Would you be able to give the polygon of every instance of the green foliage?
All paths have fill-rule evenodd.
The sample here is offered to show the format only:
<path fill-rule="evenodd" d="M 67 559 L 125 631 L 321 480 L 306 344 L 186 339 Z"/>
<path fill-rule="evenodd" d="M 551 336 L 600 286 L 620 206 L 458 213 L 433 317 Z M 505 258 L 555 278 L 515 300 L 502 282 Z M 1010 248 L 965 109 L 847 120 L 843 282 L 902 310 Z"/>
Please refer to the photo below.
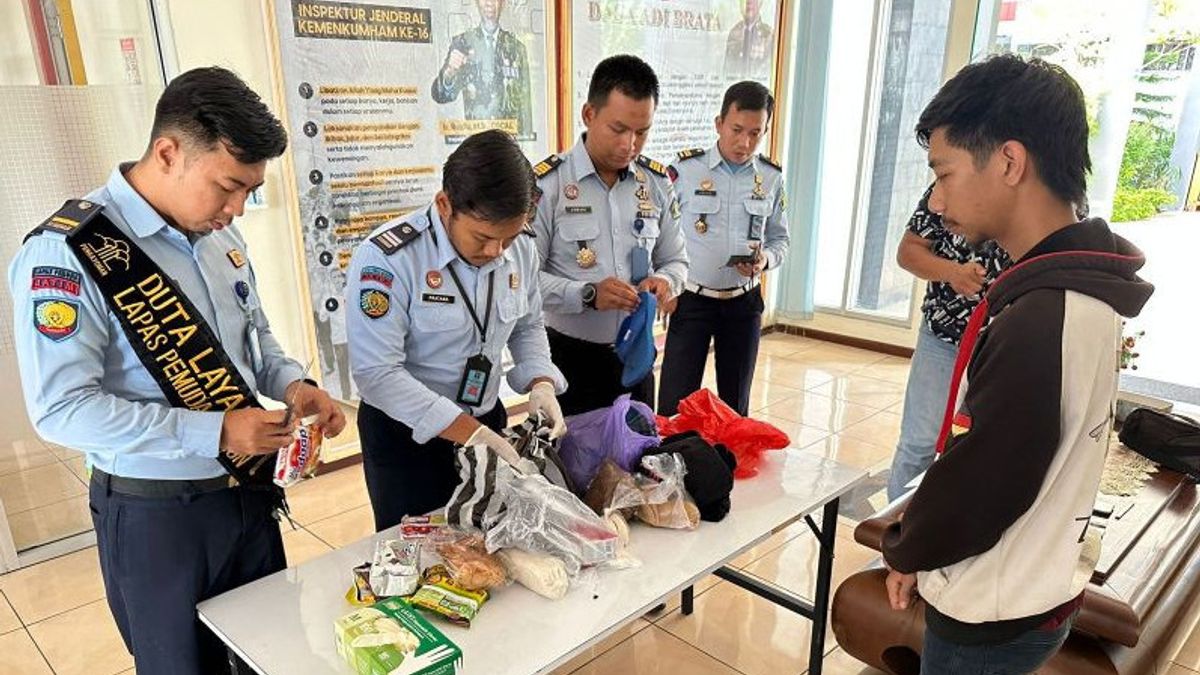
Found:
<path fill-rule="evenodd" d="M 1120 186 L 1114 196 L 1112 222 L 1129 222 L 1149 219 L 1158 213 L 1161 208 L 1174 202 L 1176 198 L 1174 194 L 1157 187 L 1145 188 L 1135 188 Z"/>

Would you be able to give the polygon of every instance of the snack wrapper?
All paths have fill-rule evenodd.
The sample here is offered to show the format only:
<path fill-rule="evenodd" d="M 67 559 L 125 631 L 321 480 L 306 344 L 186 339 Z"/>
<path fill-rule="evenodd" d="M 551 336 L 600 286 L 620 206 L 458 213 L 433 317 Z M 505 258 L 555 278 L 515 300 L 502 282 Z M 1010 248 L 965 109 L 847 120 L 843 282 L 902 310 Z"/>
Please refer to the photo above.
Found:
<path fill-rule="evenodd" d="M 379 540 L 377 544 L 369 575 L 371 589 L 375 596 L 380 598 L 412 595 L 417 589 L 420 578 L 420 542 L 413 540 Z"/>
<path fill-rule="evenodd" d="M 320 449 L 323 441 L 323 434 L 316 424 L 319 418 L 316 414 L 301 419 L 301 425 L 294 430 L 292 442 L 278 451 L 274 475 L 274 484 L 286 488 L 314 475 L 319 462 Z"/>

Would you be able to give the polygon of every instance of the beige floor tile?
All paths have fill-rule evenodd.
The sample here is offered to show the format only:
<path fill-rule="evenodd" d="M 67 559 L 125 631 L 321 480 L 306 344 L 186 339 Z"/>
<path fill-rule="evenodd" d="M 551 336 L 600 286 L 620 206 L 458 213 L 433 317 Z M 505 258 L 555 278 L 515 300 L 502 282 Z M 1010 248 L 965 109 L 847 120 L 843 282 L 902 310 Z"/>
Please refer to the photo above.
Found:
<path fill-rule="evenodd" d="M 1191 632 L 1189 636 L 1173 659 L 1174 662 L 1193 670 L 1200 672 L 1200 623 L 1193 622 L 1190 626 Z"/>
<path fill-rule="evenodd" d="M 878 409 L 885 409 L 899 402 L 904 397 L 904 386 L 859 374 L 851 374 L 836 378 L 832 381 L 814 388 L 809 391 L 832 398 Z"/>
<path fill-rule="evenodd" d="M 43 442 L 44 446 L 52 452 L 57 457 L 62 461 L 66 461 L 75 458 L 84 457 L 83 453 L 74 449 L 47 442 Z"/>
<path fill-rule="evenodd" d="M 0 477 L 0 496 L 9 515 L 54 503 L 86 493 L 86 486 L 61 462 L 50 464 Z"/>
<path fill-rule="evenodd" d="M 651 627 L 650 623 L 643 619 L 639 618 L 619 629 L 596 645 L 586 650 L 559 667 L 550 672 L 550 675 L 567 675 L 574 672 L 606 652 L 645 629 Z"/>
<path fill-rule="evenodd" d="M 787 356 L 816 348 L 825 344 L 820 341 L 802 337 L 783 334 L 770 334 L 760 339 L 759 350 L 759 355 Z"/>
<path fill-rule="evenodd" d="M 303 526 L 338 515 L 369 503 L 361 463 L 334 471 L 300 483 L 287 489 L 287 497 L 293 518 Z"/>
<path fill-rule="evenodd" d="M 1166 671 L 1164 675 L 1196 675 L 1197 671 L 1183 666 L 1177 663 L 1172 663 Z"/>
<path fill-rule="evenodd" d="M 828 382 L 838 375 L 845 374 L 845 372 L 828 368 L 818 361 L 803 360 L 808 352 L 802 352 L 791 357 L 764 356 L 759 358 L 756 367 L 755 380 L 766 380 L 799 389 L 808 389 Z"/>
<path fill-rule="evenodd" d="M 93 526 L 86 493 L 63 501 L 14 514 L 9 518 L 9 522 L 17 550 L 26 550 L 32 547 L 91 530 Z"/>
<path fill-rule="evenodd" d="M 28 632 L 23 629 L 0 635 L 0 671 L 6 675 L 55 675 Z"/>
<path fill-rule="evenodd" d="M 878 409 L 835 399 L 810 391 L 800 395 L 786 399 L 762 409 L 762 414 L 792 422 L 797 422 L 811 428 L 829 432 L 838 432 L 849 426 L 863 421 L 878 413 Z"/>
<path fill-rule="evenodd" d="M 288 565 L 294 567 L 333 550 L 330 546 L 305 529 L 301 528 L 293 530 L 289 524 L 281 525 L 282 534 Z"/>
<path fill-rule="evenodd" d="M 677 611 L 655 623 L 656 627 L 666 630 L 695 647 L 746 675 L 776 675 L 780 673 L 799 673 L 807 670 L 808 648 L 811 625 L 808 620 L 728 583 L 723 583 L 697 598 L 692 616 L 684 616 Z"/>
<path fill-rule="evenodd" d="M 882 360 L 869 365 L 855 373 L 891 382 L 902 386 L 906 385 L 911 367 L 911 359 L 897 356 L 888 356 Z"/>
<path fill-rule="evenodd" d="M 0 445 L 0 475 L 7 475 L 57 462 L 58 458 L 54 453 L 37 442 L 32 440 L 16 440 Z"/>
<path fill-rule="evenodd" d="M 836 344 L 827 344 L 802 353 L 802 357 L 809 362 L 819 363 L 830 369 L 851 372 L 859 370 L 884 360 L 888 356 L 883 353 Z"/>
<path fill-rule="evenodd" d="M 812 599 L 818 564 L 818 548 L 815 536 L 808 533 L 793 539 L 745 567 L 746 572 L 776 584 L 806 598 Z M 835 546 L 835 555 L 831 591 L 835 590 L 845 579 L 865 568 L 878 557 L 878 553 L 853 541 L 852 529 L 839 526 Z"/>
<path fill-rule="evenodd" d="M 737 675 L 737 671 L 724 664 L 667 632 L 654 627 L 641 631 L 576 671 L 577 675 Z"/>
<path fill-rule="evenodd" d="M 894 453 L 894 445 L 890 447 L 876 445 L 867 441 L 846 436 L 844 432 L 840 434 L 833 434 L 813 444 L 803 447 L 808 451 L 813 451 L 831 459 L 869 471 L 874 469 L 884 462 L 890 463 L 890 459 Z"/>
<path fill-rule="evenodd" d="M 751 385 L 749 409 L 752 413 L 763 409 L 773 404 L 803 394 L 803 390 L 770 381 L 764 378 L 755 380 Z"/>
<path fill-rule="evenodd" d="M 133 664 L 132 657 L 127 651 L 113 620 L 107 602 L 100 600 L 33 625 L 28 630 L 57 675 L 114 675 L 130 668 Z"/>
<path fill-rule="evenodd" d="M 22 628 L 22 624 L 6 598 L 0 592 L 0 635 L 17 629 Z"/>
<path fill-rule="evenodd" d="M 356 454 L 360 451 L 360 441 L 356 424 L 357 408 L 343 403 L 339 403 L 347 420 L 346 427 L 337 438 L 327 438 L 322 449 L 322 461 L 332 461 Z"/>
<path fill-rule="evenodd" d="M 82 456 L 78 456 L 63 461 L 64 465 L 85 484 L 89 483 L 90 477 L 87 472 L 86 463 L 86 459 Z"/>
<path fill-rule="evenodd" d="M 840 435 L 869 442 L 875 445 L 885 447 L 895 447 L 899 437 L 902 418 L 900 414 L 884 411 L 876 414 L 866 419 L 850 425 L 841 430 Z"/>
<path fill-rule="evenodd" d="M 0 587 L 20 618 L 28 625 L 106 597 L 96 547 L 84 549 L 0 576 Z"/>
<path fill-rule="evenodd" d="M 839 648 L 825 655 L 823 665 L 823 672 L 827 675 L 888 675 L 883 671 L 881 671 L 859 661 Z"/>
<path fill-rule="evenodd" d="M 374 523 L 372 511 L 369 505 L 355 508 L 345 512 L 306 526 L 307 530 L 324 542 L 333 547 L 337 548 L 350 544 L 374 533 Z"/>

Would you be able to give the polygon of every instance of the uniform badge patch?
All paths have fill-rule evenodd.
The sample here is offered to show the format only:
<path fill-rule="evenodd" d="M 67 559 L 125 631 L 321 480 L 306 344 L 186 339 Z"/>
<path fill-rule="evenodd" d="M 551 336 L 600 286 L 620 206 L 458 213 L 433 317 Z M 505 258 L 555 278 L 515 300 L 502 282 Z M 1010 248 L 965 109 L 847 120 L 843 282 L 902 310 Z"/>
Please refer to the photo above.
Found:
<path fill-rule="evenodd" d="M 366 266 L 362 268 L 360 282 L 374 282 L 388 288 L 392 287 L 394 279 L 394 275 L 390 272 L 380 267 L 374 266 Z"/>
<path fill-rule="evenodd" d="M 31 290 L 57 290 L 72 295 L 80 295 L 81 273 L 65 268 L 49 266 L 39 266 L 32 269 Z"/>
<path fill-rule="evenodd" d="M 441 288 L 443 284 L 443 278 L 440 272 L 435 270 L 431 270 L 426 273 L 425 278 L 426 285 L 430 288 L 435 290 Z"/>
<path fill-rule="evenodd" d="M 57 298 L 35 299 L 33 310 L 35 324 L 39 333 L 56 342 L 60 342 L 72 336 L 77 332 L 78 322 L 79 302 Z"/>
<path fill-rule="evenodd" d="M 246 265 L 246 260 L 242 252 L 239 249 L 233 248 L 226 253 L 228 258 L 235 268 L 240 268 Z"/>
<path fill-rule="evenodd" d="M 518 274 L 514 272 L 509 274 L 509 285 L 510 289 L 515 290 L 520 289 L 520 279 Z"/>
<path fill-rule="evenodd" d="M 385 292 L 373 289 L 365 289 L 360 291 L 360 307 L 365 315 L 373 319 L 381 318 L 387 314 L 390 308 L 390 296 Z"/>

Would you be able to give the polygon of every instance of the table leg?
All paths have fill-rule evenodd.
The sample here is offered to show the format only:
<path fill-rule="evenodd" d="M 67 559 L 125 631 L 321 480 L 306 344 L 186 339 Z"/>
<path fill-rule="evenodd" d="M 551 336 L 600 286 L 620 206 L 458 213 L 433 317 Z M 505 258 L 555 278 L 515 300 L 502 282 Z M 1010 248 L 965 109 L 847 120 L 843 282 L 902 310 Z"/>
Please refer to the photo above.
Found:
<path fill-rule="evenodd" d="M 827 630 L 828 612 L 830 599 L 838 512 L 840 499 L 834 499 L 824 506 L 821 528 L 818 537 L 820 550 L 813 606 L 812 627 L 808 674 L 813 675 L 821 675 L 823 668 L 824 645 Z"/>
<path fill-rule="evenodd" d="M 681 592 L 681 613 L 686 616 L 691 615 L 694 610 L 694 586 L 688 586 Z"/>

